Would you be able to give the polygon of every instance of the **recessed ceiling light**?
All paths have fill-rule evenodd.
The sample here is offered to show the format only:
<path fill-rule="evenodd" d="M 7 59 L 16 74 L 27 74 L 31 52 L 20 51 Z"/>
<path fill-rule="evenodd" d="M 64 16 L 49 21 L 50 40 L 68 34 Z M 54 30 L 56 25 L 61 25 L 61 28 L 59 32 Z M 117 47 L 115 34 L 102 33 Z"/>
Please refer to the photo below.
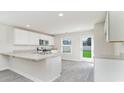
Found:
<path fill-rule="evenodd" d="M 26 27 L 30 27 L 29 23 L 27 26 L 26 24 Z"/>
<path fill-rule="evenodd" d="M 58 16 L 63 16 L 64 14 L 63 13 L 59 13 Z"/>

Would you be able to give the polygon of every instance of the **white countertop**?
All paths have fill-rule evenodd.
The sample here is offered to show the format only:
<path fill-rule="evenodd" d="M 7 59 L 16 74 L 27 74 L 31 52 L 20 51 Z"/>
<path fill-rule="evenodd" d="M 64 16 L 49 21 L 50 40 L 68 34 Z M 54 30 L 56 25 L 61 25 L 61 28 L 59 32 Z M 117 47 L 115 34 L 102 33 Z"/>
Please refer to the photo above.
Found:
<path fill-rule="evenodd" d="M 14 57 L 21 58 L 29 60 L 38 61 L 49 58 L 50 57 L 60 56 L 60 53 L 56 53 L 44 54 L 39 54 L 31 52 L 9 52 L 7 53 L 0 53 L 2 55 Z"/>

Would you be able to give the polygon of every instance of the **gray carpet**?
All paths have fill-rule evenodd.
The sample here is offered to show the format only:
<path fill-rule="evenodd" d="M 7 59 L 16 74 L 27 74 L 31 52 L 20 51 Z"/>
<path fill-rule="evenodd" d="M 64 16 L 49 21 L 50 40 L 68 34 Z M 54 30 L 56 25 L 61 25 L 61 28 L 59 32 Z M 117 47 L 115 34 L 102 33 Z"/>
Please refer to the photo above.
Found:
<path fill-rule="evenodd" d="M 93 79 L 94 75 L 93 68 L 93 64 L 86 62 L 82 62 L 68 61 L 62 61 L 62 72 L 60 77 L 53 82 L 93 82 L 94 81 L 94 77 Z"/>

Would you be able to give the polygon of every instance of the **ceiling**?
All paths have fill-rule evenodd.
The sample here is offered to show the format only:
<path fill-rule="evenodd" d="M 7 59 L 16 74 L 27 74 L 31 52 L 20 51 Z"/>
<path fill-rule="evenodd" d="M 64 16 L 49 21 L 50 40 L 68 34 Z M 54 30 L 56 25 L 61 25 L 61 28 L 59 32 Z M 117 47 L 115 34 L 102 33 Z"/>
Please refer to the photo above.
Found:
<path fill-rule="evenodd" d="M 27 28 L 34 30 L 51 34 L 57 34 L 73 32 L 80 31 L 85 31 L 91 29 L 93 29 L 95 23 L 103 22 L 105 19 L 106 12 L 94 11 L 59 11 L 40 11 L 1 11 L 0 14 L 0 23 L 6 24 L 10 25 L 15 26 L 26 28 L 26 25 L 30 25 L 31 26 Z M 58 16 L 59 13 L 63 13 L 65 15 L 61 16 Z"/>

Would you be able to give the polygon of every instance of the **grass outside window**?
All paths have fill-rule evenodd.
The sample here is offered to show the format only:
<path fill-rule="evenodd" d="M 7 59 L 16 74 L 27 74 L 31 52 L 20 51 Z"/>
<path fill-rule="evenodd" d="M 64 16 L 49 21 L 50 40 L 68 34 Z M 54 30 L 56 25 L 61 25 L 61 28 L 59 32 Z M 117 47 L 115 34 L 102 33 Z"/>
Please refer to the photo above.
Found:
<path fill-rule="evenodd" d="M 87 58 L 91 58 L 91 51 L 87 50 L 83 50 L 82 53 L 83 53 L 83 57 Z"/>

